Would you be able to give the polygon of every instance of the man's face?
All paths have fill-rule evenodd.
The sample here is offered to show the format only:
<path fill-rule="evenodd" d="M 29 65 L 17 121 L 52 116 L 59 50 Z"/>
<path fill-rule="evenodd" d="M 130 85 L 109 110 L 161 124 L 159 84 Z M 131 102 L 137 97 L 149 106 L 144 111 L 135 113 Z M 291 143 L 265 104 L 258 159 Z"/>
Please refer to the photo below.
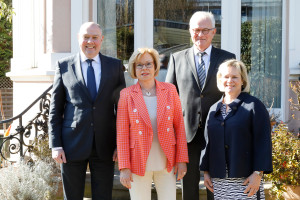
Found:
<path fill-rule="evenodd" d="M 197 20 L 194 20 L 190 25 L 190 32 L 192 40 L 197 49 L 203 52 L 204 51 L 209 47 L 216 32 L 216 29 L 213 27 L 212 26 L 210 19 L 201 19 Z M 207 32 L 207 34 L 204 33 Z"/>
<path fill-rule="evenodd" d="M 97 25 L 93 24 L 88 24 L 82 26 L 78 35 L 78 39 L 81 51 L 84 53 L 87 58 L 91 59 L 95 57 L 100 51 L 102 42 L 104 37 L 102 36 L 100 28 Z"/>

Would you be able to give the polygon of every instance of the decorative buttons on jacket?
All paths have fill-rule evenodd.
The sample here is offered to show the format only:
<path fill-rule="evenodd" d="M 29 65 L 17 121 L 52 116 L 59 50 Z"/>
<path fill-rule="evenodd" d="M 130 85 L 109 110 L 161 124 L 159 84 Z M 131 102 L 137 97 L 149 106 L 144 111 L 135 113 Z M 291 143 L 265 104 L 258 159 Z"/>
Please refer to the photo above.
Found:
<path fill-rule="evenodd" d="M 140 136 L 142 133 L 142 131 L 139 131 Z"/>
<path fill-rule="evenodd" d="M 134 109 L 133 112 L 137 112 L 137 109 Z"/>
<path fill-rule="evenodd" d="M 221 122 L 221 126 L 224 126 L 224 122 Z"/>
<path fill-rule="evenodd" d="M 137 125 L 139 122 L 139 120 L 136 120 Z"/>
<path fill-rule="evenodd" d="M 167 109 L 170 109 L 170 106 L 167 106 Z"/>
<path fill-rule="evenodd" d="M 170 117 L 168 117 L 168 120 L 170 120 Z"/>
<path fill-rule="evenodd" d="M 171 129 L 167 128 L 167 132 L 171 131 L 169 130 Z"/>

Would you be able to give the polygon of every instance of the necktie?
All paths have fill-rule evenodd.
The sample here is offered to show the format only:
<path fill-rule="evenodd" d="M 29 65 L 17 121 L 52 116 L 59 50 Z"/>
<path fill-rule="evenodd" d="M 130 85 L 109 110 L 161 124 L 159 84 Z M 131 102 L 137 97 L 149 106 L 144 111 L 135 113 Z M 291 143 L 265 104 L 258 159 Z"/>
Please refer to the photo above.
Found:
<path fill-rule="evenodd" d="M 87 59 L 86 62 L 88 63 L 87 76 L 87 87 L 91 96 L 93 100 L 94 101 L 96 97 L 97 93 L 96 85 L 95 76 L 94 70 L 92 64 L 93 59 Z"/>
<path fill-rule="evenodd" d="M 199 51 L 198 55 L 200 59 L 199 58 L 199 63 L 197 71 L 199 80 L 200 82 L 201 88 L 203 88 L 205 82 L 206 76 L 205 64 L 203 58 L 203 56 L 207 53 L 203 52 L 202 53 L 200 52 Z"/>

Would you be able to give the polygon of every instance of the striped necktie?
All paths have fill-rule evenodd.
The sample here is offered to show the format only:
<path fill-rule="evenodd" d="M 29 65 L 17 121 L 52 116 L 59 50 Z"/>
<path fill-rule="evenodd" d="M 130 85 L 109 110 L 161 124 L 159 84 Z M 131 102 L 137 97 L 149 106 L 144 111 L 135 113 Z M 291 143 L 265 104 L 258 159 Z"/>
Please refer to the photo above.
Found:
<path fill-rule="evenodd" d="M 91 96 L 93 100 L 94 101 L 96 97 L 97 93 L 96 85 L 95 76 L 94 70 L 92 64 L 93 59 L 87 59 L 86 62 L 88 63 L 87 76 L 87 87 Z"/>
<path fill-rule="evenodd" d="M 199 62 L 197 70 L 198 77 L 200 82 L 200 83 L 202 90 L 205 83 L 206 75 L 205 64 L 203 58 L 203 56 L 207 53 L 203 52 L 199 52 L 198 54 L 199 58 Z"/>

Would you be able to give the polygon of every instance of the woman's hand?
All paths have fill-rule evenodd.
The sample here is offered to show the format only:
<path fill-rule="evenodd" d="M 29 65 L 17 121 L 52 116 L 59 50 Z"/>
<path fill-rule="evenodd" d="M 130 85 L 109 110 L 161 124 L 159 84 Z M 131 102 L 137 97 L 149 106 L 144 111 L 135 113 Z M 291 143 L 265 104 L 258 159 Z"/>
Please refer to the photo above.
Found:
<path fill-rule="evenodd" d="M 204 184 L 207 188 L 208 189 L 213 193 L 214 192 L 213 187 L 213 186 L 210 175 L 209 174 L 206 170 L 204 173 Z"/>
<path fill-rule="evenodd" d="M 121 169 L 120 172 L 120 181 L 123 186 L 129 189 L 131 189 L 131 182 L 133 182 L 131 170 L 127 168 L 123 168 L 125 169 Z"/>
<path fill-rule="evenodd" d="M 250 197 L 254 195 L 259 189 L 260 184 L 261 180 L 261 176 L 254 172 L 244 181 L 243 185 L 247 185 L 248 184 L 247 188 L 244 191 L 245 194 L 248 193 L 248 197 Z"/>
<path fill-rule="evenodd" d="M 179 162 L 175 164 L 174 174 L 178 173 L 177 174 L 177 180 L 181 180 L 185 175 L 187 171 L 187 166 L 185 162 Z"/>

